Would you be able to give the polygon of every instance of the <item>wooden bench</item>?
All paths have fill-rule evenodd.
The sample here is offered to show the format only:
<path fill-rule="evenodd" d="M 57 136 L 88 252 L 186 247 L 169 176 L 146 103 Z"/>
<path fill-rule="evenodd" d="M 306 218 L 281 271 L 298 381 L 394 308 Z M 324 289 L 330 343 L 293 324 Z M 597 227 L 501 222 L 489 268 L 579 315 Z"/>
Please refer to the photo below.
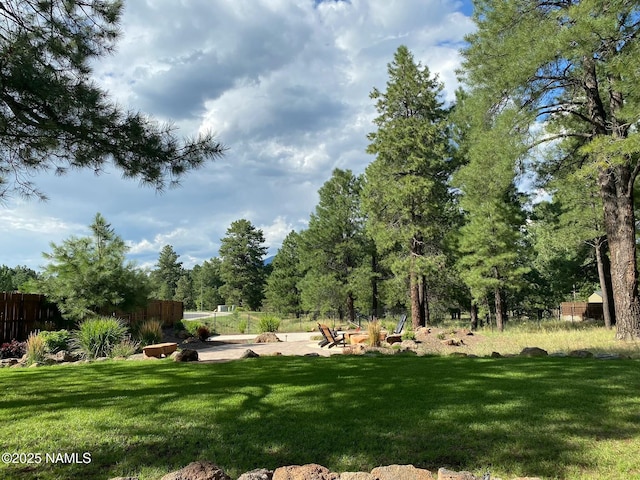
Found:
<path fill-rule="evenodd" d="M 162 343 L 158 344 L 154 344 L 143 347 L 143 351 L 145 356 L 150 357 L 160 357 L 169 355 L 177 350 L 177 343 Z"/>

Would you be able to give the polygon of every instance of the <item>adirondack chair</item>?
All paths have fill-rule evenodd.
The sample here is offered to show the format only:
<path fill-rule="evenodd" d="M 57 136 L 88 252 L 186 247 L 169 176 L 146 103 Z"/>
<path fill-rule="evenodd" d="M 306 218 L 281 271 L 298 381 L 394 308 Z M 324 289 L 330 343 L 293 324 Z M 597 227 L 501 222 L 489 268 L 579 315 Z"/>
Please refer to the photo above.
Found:
<path fill-rule="evenodd" d="M 346 345 L 345 337 L 344 334 L 337 334 L 330 329 L 327 325 L 318 323 L 318 327 L 324 338 L 322 342 L 319 343 L 321 347 L 327 346 L 328 349 L 336 345 Z M 326 340 L 326 343 L 323 342 Z"/>
<path fill-rule="evenodd" d="M 386 342 L 390 344 L 397 343 L 402 341 L 402 332 L 404 328 L 407 319 L 407 315 L 405 313 L 400 319 L 397 324 L 392 333 L 388 334 L 386 338 Z"/>

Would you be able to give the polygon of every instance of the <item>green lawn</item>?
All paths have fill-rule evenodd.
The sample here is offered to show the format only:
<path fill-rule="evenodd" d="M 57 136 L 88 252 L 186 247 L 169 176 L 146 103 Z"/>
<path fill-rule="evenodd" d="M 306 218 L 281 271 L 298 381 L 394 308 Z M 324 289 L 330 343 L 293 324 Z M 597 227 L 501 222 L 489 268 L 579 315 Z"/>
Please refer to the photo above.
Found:
<path fill-rule="evenodd" d="M 55 479 L 66 478 L 103 479 L 134 474 L 145 480 L 155 479 L 196 459 L 208 459 L 218 464 L 234 478 L 257 467 L 274 468 L 281 465 L 319 463 L 335 471 L 367 471 L 378 465 L 409 463 L 436 471 L 441 466 L 482 474 L 487 469 L 506 480 L 521 475 L 574 479 L 640 479 L 640 362 L 636 360 L 609 361 L 563 358 L 528 359 L 524 358 L 485 359 L 393 356 L 380 358 L 351 356 L 327 358 L 273 357 L 214 364 L 181 364 L 169 362 L 110 361 L 83 365 L 0 370 L 0 440 L 3 452 L 42 453 L 43 461 L 38 465 L 0 465 L 0 479 Z M 91 454 L 90 464 L 53 464 L 44 462 L 44 455 L 51 452 Z"/>

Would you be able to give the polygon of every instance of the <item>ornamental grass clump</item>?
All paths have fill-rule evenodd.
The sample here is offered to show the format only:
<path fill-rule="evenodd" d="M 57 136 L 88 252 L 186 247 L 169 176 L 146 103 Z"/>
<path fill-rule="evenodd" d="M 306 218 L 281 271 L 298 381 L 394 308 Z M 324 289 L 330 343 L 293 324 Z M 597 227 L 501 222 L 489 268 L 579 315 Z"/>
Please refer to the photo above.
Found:
<path fill-rule="evenodd" d="M 137 331 L 137 337 L 141 345 L 143 346 L 155 344 L 161 342 L 163 337 L 162 326 L 161 322 L 158 320 L 153 319 L 144 321 L 138 328 Z"/>
<path fill-rule="evenodd" d="M 125 358 L 129 357 L 137 352 L 141 344 L 129 338 L 125 338 L 119 343 L 115 345 L 111 351 L 111 358 L 123 357 Z"/>
<path fill-rule="evenodd" d="M 382 329 L 382 327 L 379 321 L 375 320 L 376 321 L 370 321 L 367 326 L 368 336 L 367 342 L 369 346 L 376 347 L 380 346 L 380 336 Z"/>
<path fill-rule="evenodd" d="M 29 365 L 36 363 L 43 363 L 46 358 L 47 348 L 44 339 L 38 334 L 31 332 L 26 342 L 26 351 L 27 359 L 26 363 Z"/>
<path fill-rule="evenodd" d="M 91 359 L 111 356 L 113 348 L 124 340 L 127 333 L 127 328 L 123 321 L 119 318 L 98 316 L 84 321 L 80 324 L 78 330 L 73 332 L 72 344 L 75 350 L 84 357 Z"/>

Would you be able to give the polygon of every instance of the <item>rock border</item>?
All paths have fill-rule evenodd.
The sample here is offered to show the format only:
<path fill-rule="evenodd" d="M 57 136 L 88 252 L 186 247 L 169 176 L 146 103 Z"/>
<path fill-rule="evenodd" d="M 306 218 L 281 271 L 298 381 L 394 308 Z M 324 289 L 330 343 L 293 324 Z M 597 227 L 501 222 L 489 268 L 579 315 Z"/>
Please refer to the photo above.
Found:
<path fill-rule="evenodd" d="M 439 468 L 436 474 L 426 469 L 418 468 L 413 465 L 393 465 L 376 467 L 370 472 L 332 472 L 327 468 L 318 464 L 281 466 L 275 470 L 257 469 L 242 474 L 237 480 L 502 480 L 496 477 L 492 477 L 488 471 L 480 478 L 467 471 L 458 472 L 445 468 Z M 233 480 L 220 467 L 210 461 L 195 461 L 179 470 L 164 475 L 160 480 Z M 538 477 L 515 477 L 511 480 L 543 480 Z M 116 477 L 109 480 L 138 480 L 137 477 Z"/>

